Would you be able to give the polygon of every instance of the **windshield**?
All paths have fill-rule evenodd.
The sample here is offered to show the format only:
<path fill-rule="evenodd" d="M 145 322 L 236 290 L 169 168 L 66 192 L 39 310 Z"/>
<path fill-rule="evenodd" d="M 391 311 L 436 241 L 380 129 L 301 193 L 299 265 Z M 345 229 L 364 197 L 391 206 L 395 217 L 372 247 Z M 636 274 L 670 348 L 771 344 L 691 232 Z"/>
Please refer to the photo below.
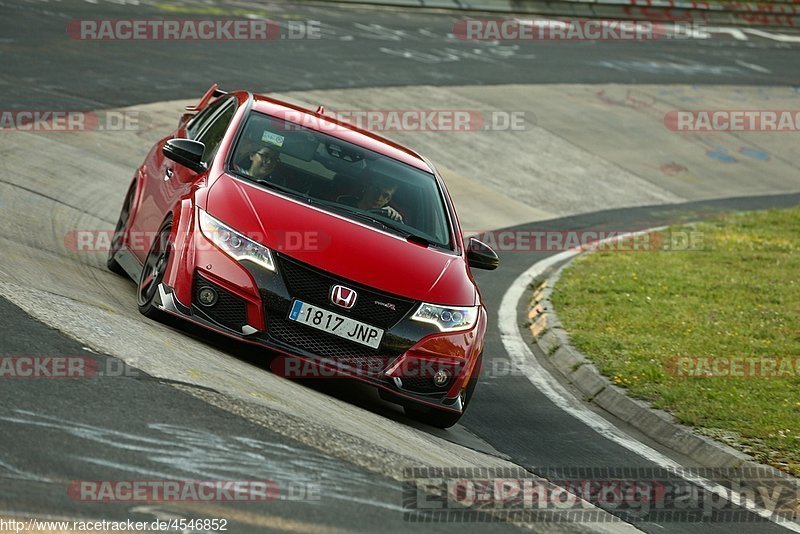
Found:
<path fill-rule="evenodd" d="M 256 112 L 251 112 L 229 160 L 229 169 L 237 175 L 266 187 L 299 197 L 335 213 L 436 247 L 452 249 L 447 213 L 442 195 L 433 174 L 425 172 L 378 153 L 297 124 Z"/>

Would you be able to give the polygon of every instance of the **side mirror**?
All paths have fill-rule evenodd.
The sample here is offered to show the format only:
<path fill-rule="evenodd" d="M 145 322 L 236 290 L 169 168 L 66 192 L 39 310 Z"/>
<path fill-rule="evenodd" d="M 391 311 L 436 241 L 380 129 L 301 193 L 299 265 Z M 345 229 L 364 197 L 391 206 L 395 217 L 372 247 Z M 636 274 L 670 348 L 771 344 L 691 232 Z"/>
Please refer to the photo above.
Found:
<path fill-rule="evenodd" d="M 178 138 L 167 141 L 162 150 L 165 157 L 182 165 L 198 173 L 205 172 L 206 166 L 201 162 L 205 147 L 203 143 L 188 139 Z"/>
<path fill-rule="evenodd" d="M 499 258 L 495 251 L 482 242 L 474 238 L 470 238 L 468 247 L 467 260 L 469 266 L 475 268 L 489 270 L 495 270 L 499 265 Z"/>

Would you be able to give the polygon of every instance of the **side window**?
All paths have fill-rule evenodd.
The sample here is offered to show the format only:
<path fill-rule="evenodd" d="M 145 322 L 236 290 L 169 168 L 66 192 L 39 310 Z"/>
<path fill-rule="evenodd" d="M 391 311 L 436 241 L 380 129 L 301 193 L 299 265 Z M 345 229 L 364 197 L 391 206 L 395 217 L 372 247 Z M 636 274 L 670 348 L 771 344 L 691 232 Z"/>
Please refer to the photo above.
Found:
<path fill-rule="evenodd" d="M 198 135 L 211 120 L 223 104 L 230 101 L 230 99 L 219 99 L 212 103 L 188 122 L 187 127 L 187 137 L 190 139 L 196 139 Z"/>
<path fill-rule="evenodd" d="M 233 100 L 229 100 L 227 104 L 222 108 L 218 114 L 211 119 L 207 127 L 200 134 L 197 140 L 203 143 L 205 146 L 202 162 L 208 165 L 214 157 L 218 149 L 232 119 L 236 110 Z"/>

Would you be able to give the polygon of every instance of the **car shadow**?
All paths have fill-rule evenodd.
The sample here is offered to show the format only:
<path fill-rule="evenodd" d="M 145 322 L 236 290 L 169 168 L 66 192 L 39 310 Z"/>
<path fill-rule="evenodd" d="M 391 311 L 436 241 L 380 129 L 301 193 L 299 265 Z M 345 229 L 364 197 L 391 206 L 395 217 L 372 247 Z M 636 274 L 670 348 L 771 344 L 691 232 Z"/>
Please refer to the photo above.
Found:
<path fill-rule="evenodd" d="M 372 412 L 383 417 L 445 439 L 449 439 L 450 431 L 427 425 L 405 415 L 401 406 L 380 398 L 377 388 L 363 383 L 355 379 L 337 377 L 289 378 L 275 372 L 271 364 L 282 355 L 267 348 L 236 340 L 193 323 L 176 318 L 170 318 L 165 325 L 208 345 L 225 354 L 265 371 L 302 386 Z"/>

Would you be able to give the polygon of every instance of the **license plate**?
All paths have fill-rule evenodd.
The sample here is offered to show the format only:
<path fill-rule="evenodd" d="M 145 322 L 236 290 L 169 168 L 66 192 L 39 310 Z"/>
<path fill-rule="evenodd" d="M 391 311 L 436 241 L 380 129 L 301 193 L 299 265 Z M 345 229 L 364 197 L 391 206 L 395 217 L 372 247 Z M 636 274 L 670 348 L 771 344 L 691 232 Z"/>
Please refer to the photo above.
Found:
<path fill-rule="evenodd" d="M 350 318 L 295 299 L 288 319 L 302 323 L 317 329 L 376 349 L 380 344 L 384 330 Z"/>

